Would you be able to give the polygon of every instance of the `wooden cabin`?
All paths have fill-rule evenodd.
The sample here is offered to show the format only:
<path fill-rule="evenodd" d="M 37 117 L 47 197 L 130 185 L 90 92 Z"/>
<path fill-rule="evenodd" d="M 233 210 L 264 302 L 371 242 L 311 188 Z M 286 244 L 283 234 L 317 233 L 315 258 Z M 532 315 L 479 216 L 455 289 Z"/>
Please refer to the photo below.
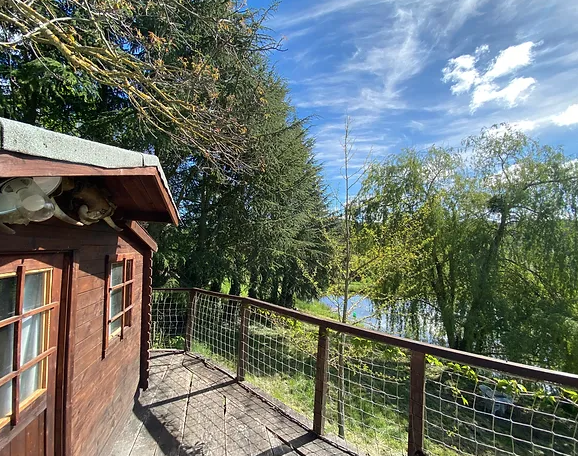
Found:
<path fill-rule="evenodd" d="M 151 261 L 157 244 L 136 221 L 178 223 L 178 214 L 157 157 L 125 150 L 49 131 L 17 122 L 0 119 L 1 134 L 0 155 L 0 456 L 72 455 L 77 456 L 105 455 L 108 443 L 114 440 L 130 413 L 138 389 L 147 387 L 151 289 Z"/>

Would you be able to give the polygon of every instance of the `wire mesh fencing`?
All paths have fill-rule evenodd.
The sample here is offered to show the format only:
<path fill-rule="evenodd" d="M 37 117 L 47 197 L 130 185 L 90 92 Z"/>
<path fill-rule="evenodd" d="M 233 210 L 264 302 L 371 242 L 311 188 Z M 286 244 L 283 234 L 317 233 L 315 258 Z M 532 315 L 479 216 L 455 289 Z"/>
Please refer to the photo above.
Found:
<path fill-rule="evenodd" d="M 244 348 L 246 359 L 246 377 L 247 381 L 294 410 L 307 419 L 312 420 L 315 390 L 315 383 L 317 340 L 318 328 L 314 325 L 309 324 L 265 310 L 250 306 L 247 309 L 247 336 L 244 343 Z"/>
<path fill-rule="evenodd" d="M 238 354 L 239 326 L 239 317 L 240 299 L 233 297 L 224 298 L 199 292 L 194 294 L 191 309 L 191 319 L 189 323 L 189 338 L 187 342 L 188 351 L 210 358 L 219 363 L 231 371 L 235 372 Z"/>
<path fill-rule="evenodd" d="M 463 354 L 457 359 L 471 359 L 471 365 L 461 365 L 449 360 L 425 355 L 432 347 L 412 341 L 400 342 L 363 329 L 326 321 L 249 299 L 198 290 L 184 291 L 156 290 L 153 301 L 152 342 L 154 348 L 181 348 L 207 358 L 230 371 L 235 371 L 249 383 L 291 408 L 309 425 L 322 413 L 326 437 L 357 454 L 375 456 L 408 455 L 408 447 L 421 448 L 429 455 L 493 455 L 578 456 L 578 392 L 551 382 L 530 380 L 508 374 L 508 364 L 500 361 L 486 364 L 475 355 Z M 327 356 L 319 354 L 322 332 L 327 338 Z M 559 373 L 555 378 L 575 384 L 575 376 Z M 422 409 L 417 420 L 410 412 L 417 402 Z M 527 372 L 540 378 L 541 370 L 528 367 Z M 319 409 L 319 390 L 324 393 L 323 410 Z M 438 347 L 434 352 L 452 352 Z M 500 370 L 489 370 L 486 366 L 497 366 Z M 473 367 L 476 361 L 487 368 Z"/>
<path fill-rule="evenodd" d="M 152 297 L 151 308 L 151 347 L 155 349 L 185 349 L 185 343 L 187 319 L 190 308 L 191 300 L 191 293 L 188 291 L 176 290 L 154 290 Z"/>
<path fill-rule="evenodd" d="M 555 384 L 516 377 L 505 373 L 473 368 L 430 357 L 426 371 L 426 388 L 425 421 L 426 447 L 432 455 L 470 454 L 475 455 L 527 455 L 546 456 L 578 455 L 578 406 L 576 393 Z"/>
<path fill-rule="evenodd" d="M 326 430 L 342 439 L 359 454 L 384 455 L 407 455 L 408 432 L 409 372 L 409 356 L 404 350 L 374 341 L 332 332 L 330 336 L 331 343 L 330 347 L 328 385 L 328 400 L 326 414 Z"/>

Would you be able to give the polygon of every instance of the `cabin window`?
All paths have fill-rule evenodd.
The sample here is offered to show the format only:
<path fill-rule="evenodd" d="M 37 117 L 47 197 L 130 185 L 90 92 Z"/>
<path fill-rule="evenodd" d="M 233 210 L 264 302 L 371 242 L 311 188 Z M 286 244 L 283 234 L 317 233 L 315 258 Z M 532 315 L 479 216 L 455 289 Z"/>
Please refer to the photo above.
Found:
<path fill-rule="evenodd" d="M 47 383 L 47 359 L 50 354 L 48 337 L 50 324 L 49 312 L 57 303 L 50 303 L 52 278 L 52 269 L 26 271 L 24 267 L 18 266 L 16 273 L 0 274 L 0 428 L 11 421 L 16 425 L 20 412 L 45 391 Z"/>
<path fill-rule="evenodd" d="M 134 260 L 132 259 L 118 257 L 114 258 L 109 258 L 107 285 L 107 323 L 106 327 L 105 348 L 107 348 L 109 340 L 118 337 L 122 339 L 124 336 L 124 329 L 131 326 L 132 322 L 132 293 L 134 266 Z"/>

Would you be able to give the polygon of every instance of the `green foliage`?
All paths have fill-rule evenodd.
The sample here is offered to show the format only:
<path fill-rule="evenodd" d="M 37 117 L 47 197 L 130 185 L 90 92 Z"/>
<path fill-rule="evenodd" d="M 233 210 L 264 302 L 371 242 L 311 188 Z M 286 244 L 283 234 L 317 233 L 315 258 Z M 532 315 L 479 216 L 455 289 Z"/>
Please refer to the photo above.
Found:
<path fill-rule="evenodd" d="M 370 296 L 375 304 L 385 310 L 399 306 L 408 308 L 410 315 L 424 314 L 443 325 L 447 342 L 451 347 L 574 372 L 578 372 L 578 310 L 576 306 L 578 283 L 578 166 L 559 150 L 544 146 L 505 125 L 482 131 L 481 135 L 467 139 L 463 151 L 433 147 L 424 153 L 409 150 L 373 166 L 363 184 L 359 220 L 363 222 L 365 232 L 373 233 L 373 243 L 385 254 L 372 267 Z"/>
<path fill-rule="evenodd" d="M 325 232 L 326 205 L 318 166 L 312 158 L 312 140 L 308 137 L 306 120 L 297 118 L 288 100 L 287 86 L 269 67 L 266 54 L 277 46 L 261 24 L 269 11 L 247 7 L 244 3 L 211 0 L 189 3 L 167 0 L 156 3 L 127 0 L 116 2 L 89 2 L 67 7 L 59 2 L 25 6 L 20 0 L 11 0 L 0 8 L 15 11 L 0 18 L 4 45 L 0 47 L 0 115 L 6 117 L 121 147 L 156 154 L 162 163 L 182 219 L 180 228 L 149 225 L 149 231 L 159 243 L 159 252 L 154 258 L 154 286 L 201 286 L 219 290 L 226 280 L 233 295 L 245 290 L 251 295 L 291 307 L 296 296 L 309 299 L 318 296 L 327 286 L 327 263 L 331 253 Z M 18 31 L 30 26 L 34 7 L 38 16 L 62 17 L 66 19 L 47 23 L 47 28 L 60 37 L 62 46 L 40 33 L 32 33 L 20 41 Z"/>

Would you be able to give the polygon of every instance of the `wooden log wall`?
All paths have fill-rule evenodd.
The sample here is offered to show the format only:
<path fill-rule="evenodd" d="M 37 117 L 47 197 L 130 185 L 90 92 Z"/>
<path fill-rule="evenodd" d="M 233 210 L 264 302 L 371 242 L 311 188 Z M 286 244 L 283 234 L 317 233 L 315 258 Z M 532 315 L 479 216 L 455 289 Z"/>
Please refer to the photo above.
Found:
<path fill-rule="evenodd" d="M 2 237 L 0 244 L 0 253 L 34 254 L 44 251 L 75 251 L 77 261 L 75 282 L 76 296 L 72 296 L 70 312 L 71 329 L 68 339 L 69 350 L 68 355 L 69 364 L 66 397 L 66 413 L 64 453 L 73 456 L 97 456 L 109 438 L 114 438 L 116 430 L 122 425 L 132 409 L 134 396 L 139 384 L 140 373 L 143 254 L 147 254 L 147 247 L 129 232 L 117 233 L 103 223 L 82 227 L 75 227 L 53 220 L 40 224 L 15 227 L 16 235 Z M 125 329 L 124 339 L 113 342 L 103 358 L 103 336 L 105 293 L 105 255 L 120 255 L 129 254 L 134 261 L 134 280 L 132 294 L 132 326 Z"/>

